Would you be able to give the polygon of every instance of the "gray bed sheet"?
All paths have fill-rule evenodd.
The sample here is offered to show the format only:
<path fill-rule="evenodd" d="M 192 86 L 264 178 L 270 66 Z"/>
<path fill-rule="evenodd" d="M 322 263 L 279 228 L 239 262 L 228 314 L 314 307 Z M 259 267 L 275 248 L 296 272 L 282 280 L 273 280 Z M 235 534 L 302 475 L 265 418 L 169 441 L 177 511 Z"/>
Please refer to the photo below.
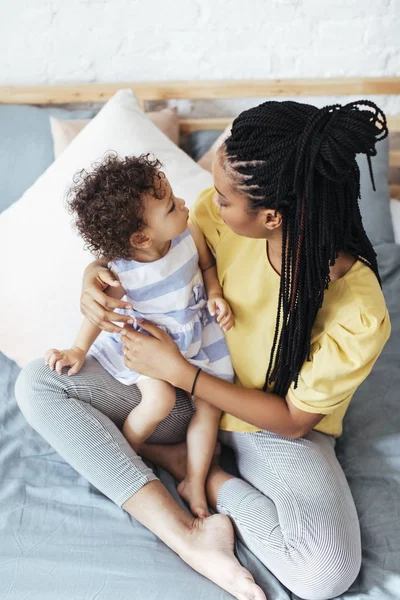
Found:
<path fill-rule="evenodd" d="M 28 426 L 16 405 L 13 388 L 19 369 L 14 363 L 0 356 L 0 600 L 226 600 L 232 597 L 193 571 L 150 532 L 100 494 L 59 457 L 46 442 Z M 348 600 L 395 600 L 400 598 L 400 329 L 400 246 L 388 243 L 377 247 L 385 294 L 392 320 L 392 336 L 369 378 L 356 393 L 345 420 L 344 433 L 337 445 L 338 455 L 349 481 L 356 503 L 362 528 L 363 564 L 358 580 L 342 598 Z M 295 599 L 239 541 L 235 550 L 242 563 L 251 570 L 270 600 Z M 165 472 L 158 470 L 161 479 L 178 500 L 173 479 Z M 223 458 L 225 467 L 234 470 L 233 457 L 225 452 Z"/>

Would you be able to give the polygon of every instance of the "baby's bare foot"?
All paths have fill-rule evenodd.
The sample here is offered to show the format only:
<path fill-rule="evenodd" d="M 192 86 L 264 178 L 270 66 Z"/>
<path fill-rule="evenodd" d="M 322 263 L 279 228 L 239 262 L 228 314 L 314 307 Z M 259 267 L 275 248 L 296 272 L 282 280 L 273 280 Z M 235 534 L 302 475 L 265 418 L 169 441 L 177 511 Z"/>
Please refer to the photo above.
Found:
<path fill-rule="evenodd" d="M 154 462 L 158 465 L 165 469 L 179 482 L 183 480 L 186 474 L 187 454 L 187 446 L 185 441 L 181 443 L 172 445 L 156 444 L 142 444 L 140 450 L 140 455 Z M 221 451 L 221 446 L 218 441 L 216 444 L 212 461 L 212 465 L 219 464 L 219 459 Z"/>
<path fill-rule="evenodd" d="M 185 478 L 177 487 L 177 491 L 184 501 L 188 504 L 193 515 L 198 518 L 203 519 L 210 516 L 207 504 L 204 484 L 195 481 L 191 481 Z"/>

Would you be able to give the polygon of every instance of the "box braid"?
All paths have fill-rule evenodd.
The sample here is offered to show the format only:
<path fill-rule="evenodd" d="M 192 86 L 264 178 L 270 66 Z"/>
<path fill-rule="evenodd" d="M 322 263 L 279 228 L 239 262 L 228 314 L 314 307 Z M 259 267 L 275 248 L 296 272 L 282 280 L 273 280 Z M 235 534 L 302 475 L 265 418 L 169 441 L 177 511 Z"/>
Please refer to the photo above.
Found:
<path fill-rule="evenodd" d="M 282 254 L 281 275 L 276 326 L 264 390 L 272 384 L 275 393 L 285 397 L 292 382 L 297 386 L 299 373 L 305 360 L 310 360 L 310 343 L 312 329 L 330 281 L 329 267 L 334 265 L 340 251 L 344 251 L 369 266 L 380 282 L 375 253 L 363 227 L 358 201 L 360 197 L 360 173 L 355 157 L 358 152 L 367 155 L 372 185 L 375 190 L 370 157 L 376 155 L 375 143 L 389 135 L 385 115 L 373 102 L 363 100 L 344 105 L 336 104 L 319 109 L 310 105 L 289 101 L 281 102 L 269 101 L 242 113 L 233 122 L 231 134 L 221 147 L 222 164 L 236 185 L 236 189 L 247 196 L 250 212 L 265 208 L 274 209 L 282 214 Z"/>

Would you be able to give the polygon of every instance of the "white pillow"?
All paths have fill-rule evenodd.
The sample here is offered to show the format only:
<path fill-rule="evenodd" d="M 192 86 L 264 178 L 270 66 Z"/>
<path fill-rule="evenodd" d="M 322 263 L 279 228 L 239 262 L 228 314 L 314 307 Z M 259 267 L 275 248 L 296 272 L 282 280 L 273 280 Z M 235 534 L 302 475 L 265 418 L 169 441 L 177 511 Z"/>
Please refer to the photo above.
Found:
<path fill-rule="evenodd" d="M 395 242 L 400 245 L 400 199 L 391 199 L 391 204 L 390 204 L 393 226 L 394 230 Z"/>
<path fill-rule="evenodd" d="M 93 257 L 83 249 L 83 243 L 71 226 L 71 218 L 65 207 L 65 195 L 72 182 L 73 175 L 82 168 L 87 168 L 111 149 L 122 156 L 151 152 L 164 163 L 166 173 L 177 196 L 184 198 L 189 206 L 194 202 L 203 189 L 212 185 L 211 175 L 202 169 L 188 156 L 159 131 L 142 111 L 131 90 L 120 90 L 82 131 L 65 151 L 20 199 L 0 215 L 0 254 L 2 258 L 0 292 L 0 350 L 21 366 L 38 357 L 49 347 L 70 347 L 82 319 L 79 307 L 82 272 Z"/>

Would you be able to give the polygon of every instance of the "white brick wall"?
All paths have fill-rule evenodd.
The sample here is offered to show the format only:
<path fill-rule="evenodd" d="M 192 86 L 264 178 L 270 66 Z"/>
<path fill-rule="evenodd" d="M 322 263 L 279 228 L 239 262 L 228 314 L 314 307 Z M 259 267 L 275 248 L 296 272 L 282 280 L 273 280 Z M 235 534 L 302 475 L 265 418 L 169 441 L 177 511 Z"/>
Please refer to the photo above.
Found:
<path fill-rule="evenodd" d="M 285 77 L 400 76 L 400 0 L 29 0 L 0 0 L 0 84 L 25 84 L 100 81 L 270 78 Z M 254 102 L 213 102 L 212 106 L 206 103 L 180 103 L 181 111 L 198 115 L 233 113 Z M 381 98 L 377 101 L 390 114 L 400 114 L 400 97 Z M 333 99 L 303 99 L 321 105 Z"/>

